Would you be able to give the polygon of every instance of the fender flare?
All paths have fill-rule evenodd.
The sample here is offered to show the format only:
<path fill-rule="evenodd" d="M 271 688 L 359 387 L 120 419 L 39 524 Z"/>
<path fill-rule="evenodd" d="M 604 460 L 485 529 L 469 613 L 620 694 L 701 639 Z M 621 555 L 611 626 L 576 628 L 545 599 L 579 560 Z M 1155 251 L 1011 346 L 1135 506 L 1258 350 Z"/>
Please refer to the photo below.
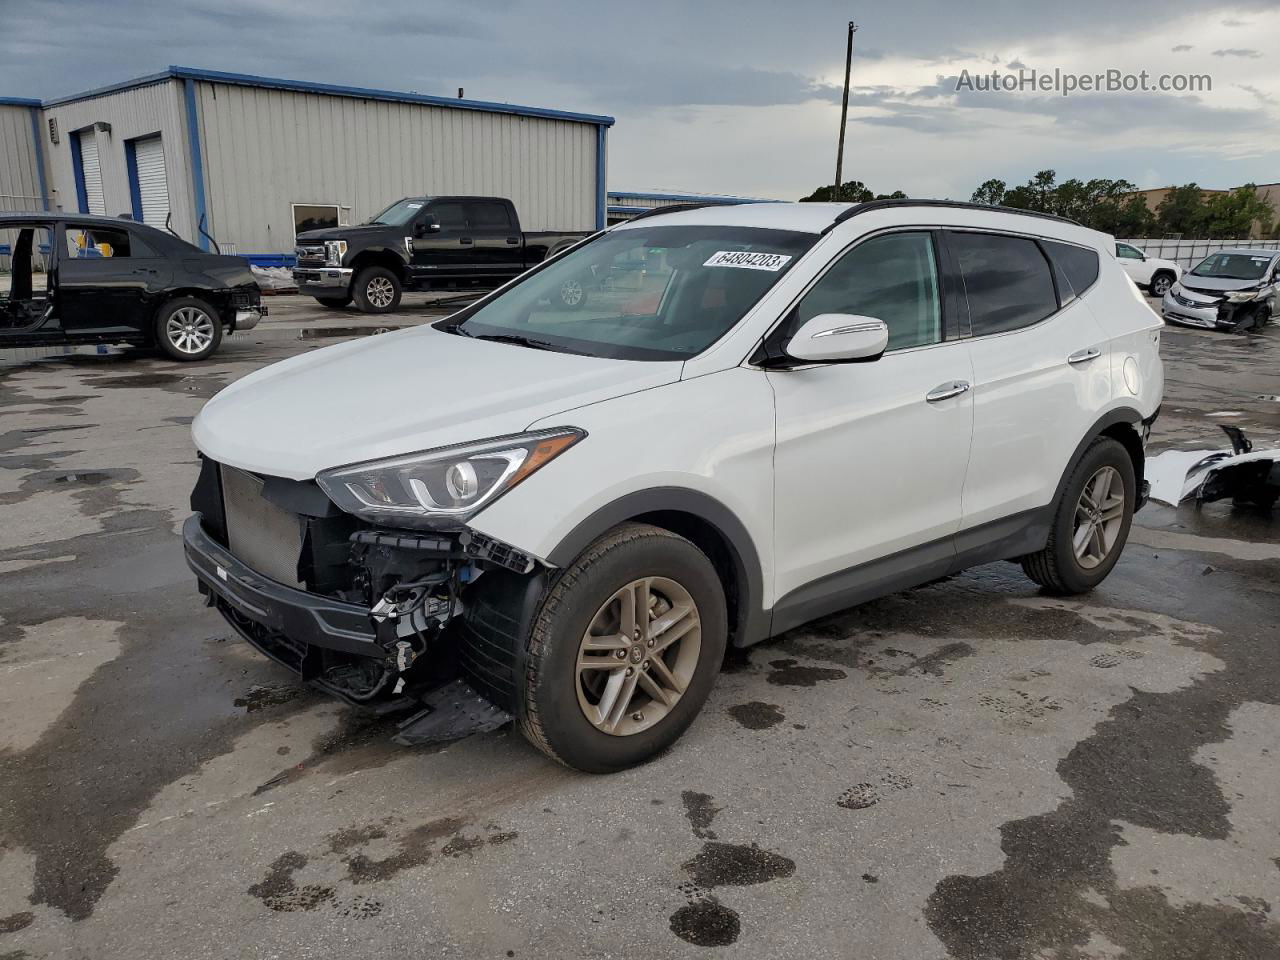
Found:
<path fill-rule="evenodd" d="M 738 646 L 746 646 L 768 638 L 770 614 L 763 609 L 763 573 L 758 551 L 750 534 L 734 512 L 712 496 L 684 487 L 656 487 L 625 495 L 599 508 L 577 524 L 549 553 L 546 559 L 556 567 L 566 567 L 593 542 L 609 530 L 636 517 L 661 512 L 677 512 L 694 516 L 713 527 L 730 547 L 735 569 L 735 579 L 740 586 L 737 607 L 737 627 L 734 643 Z"/>
<path fill-rule="evenodd" d="M 1118 424 L 1126 424 L 1132 426 L 1141 438 L 1141 426 L 1144 420 L 1142 414 L 1132 407 L 1122 406 L 1109 411 L 1101 416 L 1085 433 L 1083 438 L 1073 452 L 1064 469 L 1049 505 L 1052 509 L 1059 501 L 1067 482 L 1089 446 L 1109 428 Z"/>

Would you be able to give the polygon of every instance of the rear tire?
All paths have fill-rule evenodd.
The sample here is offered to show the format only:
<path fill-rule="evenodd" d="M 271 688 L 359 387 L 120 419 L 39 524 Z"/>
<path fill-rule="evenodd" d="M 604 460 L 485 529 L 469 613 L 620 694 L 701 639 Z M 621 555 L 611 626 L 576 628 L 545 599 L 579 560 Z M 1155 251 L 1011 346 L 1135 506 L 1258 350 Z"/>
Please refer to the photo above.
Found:
<path fill-rule="evenodd" d="M 360 271 L 355 280 L 353 287 L 353 294 L 356 305 L 361 312 L 373 314 L 384 314 L 393 312 L 398 308 L 402 293 L 402 288 L 399 278 L 392 270 L 378 266 L 371 266 Z"/>
<path fill-rule="evenodd" d="M 1020 558 L 1026 576 L 1050 592 L 1065 595 L 1084 593 L 1101 583 L 1116 565 L 1126 543 L 1136 502 L 1136 479 L 1132 460 L 1123 445 L 1110 437 L 1099 437 L 1089 446 L 1069 477 L 1053 510 L 1049 537 L 1044 549 Z M 1122 488 L 1118 493 L 1114 488 L 1118 482 Z"/>
<path fill-rule="evenodd" d="M 319 297 L 315 298 L 320 305 L 330 309 L 341 309 L 347 307 L 352 301 L 353 297 L 349 294 L 344 297 L 338 297 L 334 298 L 328 297 L 321 298 Z"/>
<path fill-rule="evenodd" d="M 727 642 L 727 615 L 723 587 L 709 559 L 694 544 L 664 529 L 629 522 L 594 542 L 552 582 L 533 617 L 528 637 L 513 648 L 471 636 L 464 641 L 463 662 L 481 663 L 491 681 L 504 674 L 514 682 L 495 685 L 511 691 L 510 701 L 498 704 L 514 713 L 522 733 L 539 750 L 563 764 L 588 773 L 616 772 L 647 760 L 672 745 L 690 725 L 706 701 L 722 662 Z M 491 624 L 510 622 L 480 607 L 475 615 Z M 652 598 L 642 616 L 626 617 L 628 609 L 638 610 L 642 597 Z M 629 622 L 635 622 L 629 639 L 622 639 Z M 488 682 L 481 687 L 491 697 L 495 684 Z"/>
<path fill-rule="evenodd" d="M 191 297 L 181 297 L 164 304 L 157 313 L 155 324 L 156 341 L 162 352 L 172 359 L 185 362 L 201 361 L 211 355 L 219 347 L 223 334 L 223 326 L 216 310 L 205 301 Z"/>

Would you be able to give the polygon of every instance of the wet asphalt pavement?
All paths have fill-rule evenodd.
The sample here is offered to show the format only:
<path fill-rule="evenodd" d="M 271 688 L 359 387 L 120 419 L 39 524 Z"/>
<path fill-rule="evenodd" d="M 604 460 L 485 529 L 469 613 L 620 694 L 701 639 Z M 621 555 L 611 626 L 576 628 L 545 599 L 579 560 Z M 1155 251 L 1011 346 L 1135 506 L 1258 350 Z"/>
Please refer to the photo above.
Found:
<path fill-rule="evenodd" d="M 1280 516 L 1213 505 L 1146 508 L 1113 575 L 1088 598 L 1045 597 L 1010 564 L 996 564 L 827 618 L 730 659 L 701 719 L 671 752 L 645 767 L 610 777 L 587 777 L 550 764 L 507 728 L 429 750 L 391 745 L 395 725 L 323 699 L 247 647 L 199 600 L 177 536 L 196 469 L 188 425 L 204 401 L 241 374 L 332 339 L 267 334 L 232 337 L 210 363 L 182 366 L 140 353 L 0 363 L 0 960 L 27 958 L 591 957 L 916 958 L 1280 958 Z M 1226 446 L 1216 423 L 1242 424 L 1260 447 L 1279 444 L 1280 388 L 1280 328 L 1251 338 L 1169 328 L 1165 333 L 1166 403 L 1151 448 Z"/>

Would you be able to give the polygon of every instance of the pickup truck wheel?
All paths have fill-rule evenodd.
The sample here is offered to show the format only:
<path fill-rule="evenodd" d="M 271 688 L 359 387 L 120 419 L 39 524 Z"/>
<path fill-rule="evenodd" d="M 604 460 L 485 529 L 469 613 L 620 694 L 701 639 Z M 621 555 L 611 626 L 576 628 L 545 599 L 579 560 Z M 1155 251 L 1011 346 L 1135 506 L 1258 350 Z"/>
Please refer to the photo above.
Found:
<path fill-rule="evenodd" d="M 1174 282 L 1174 276 L 1167 272 L 1158 272 L 1152 278 L 1149 285 L 1150 294 L 1154 297 L 1163 298 Z"/>
<path fill-rule="evenodd" d="M 170 358 L 181 361 L 197 361 L 205 359 L 217 349 L 223 336 L 223 325 L 216 311 L 205 301 L 195 298 L 178 298 L 163 305 L 156 317 L 156 336 L 159 347 Z"/>
<path fill-rule="evenodd" d="M 316 298 L 317 302 L 326 308 L 335 309 L 341 309 L 346 307 L 351 303 L 353 298 L 350 294 L 344 297 L 329 298 L 331 297 Z"/>
<path fill-rule="evenodd" d="M 590 773 L 615 772 L 642 762 L 671 746 L 690 725 L 708 697 L 724 655 L 727 639 L 726 604 L 722 585 L 709 559 L 693 543 L 668 531 L 647 525 L 626 524 L 599 539 L 561 573 L 548 592 L 531 628 L 522 683 L 516 683 L 518 721 L 524 735 L 544 753 L 566 765 Z"/>
<path fill-rule="evenodd" d="M 1136 502 L 1136 482 L 1132 460 L 1123 446 L 1111 437 L 1100 437 L 1091 444 L 1071 474 L 1054 509 L 1048 541 L 1043 550 L 1020 558 L 1024 571 L 1031 579 L 1051 592 L 1059 594 L 1085 593 L 1101 583 L 1116 564 L 1127 540 Z"/>
<path fill-rule="evenodd" d="M 393 271 L 384 267 L 372 266 L 361 271 L 356 278 L 353 288 L 354 299 L 361 312 L 376 314 L 390 313 L 397 309 L 401 299 L 402 289 L 399 279 Z"/>

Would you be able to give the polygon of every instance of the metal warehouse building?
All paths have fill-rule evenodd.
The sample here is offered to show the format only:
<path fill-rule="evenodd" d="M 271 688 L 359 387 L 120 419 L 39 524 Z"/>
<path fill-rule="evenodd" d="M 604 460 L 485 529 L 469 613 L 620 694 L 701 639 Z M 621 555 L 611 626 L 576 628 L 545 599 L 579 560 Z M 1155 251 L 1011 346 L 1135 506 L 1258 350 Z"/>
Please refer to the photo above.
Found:
<path fill-rule="evenodd" d="M 523 106 L 285 80 L 172 66 L 163 72 L 79 94 L 45 101 L 0 99 L 0 210 L 52 209 L 128 216 L 162 227 L 168 218 L 174 232 L 208 249 L 211 235 L 224 251 L 271 263 L 293 252 L 295 231 L 363 221 L 403 195 L 494 194 L 513 199 L 526 230 L 590 230 L 606 225 L 606 133 L 614 118 Z"/>
<path fill-rule="evenodd" d="M 633 192 L 620 192 L 610 191 L 607 196 L 607 220 L 610 225 L 626 221 L 648 210 L 666 206 L 683 206 L 708 203 L 731 204 L 777 202 L 770 199 L 707 194 L 681 193 Z"/>

